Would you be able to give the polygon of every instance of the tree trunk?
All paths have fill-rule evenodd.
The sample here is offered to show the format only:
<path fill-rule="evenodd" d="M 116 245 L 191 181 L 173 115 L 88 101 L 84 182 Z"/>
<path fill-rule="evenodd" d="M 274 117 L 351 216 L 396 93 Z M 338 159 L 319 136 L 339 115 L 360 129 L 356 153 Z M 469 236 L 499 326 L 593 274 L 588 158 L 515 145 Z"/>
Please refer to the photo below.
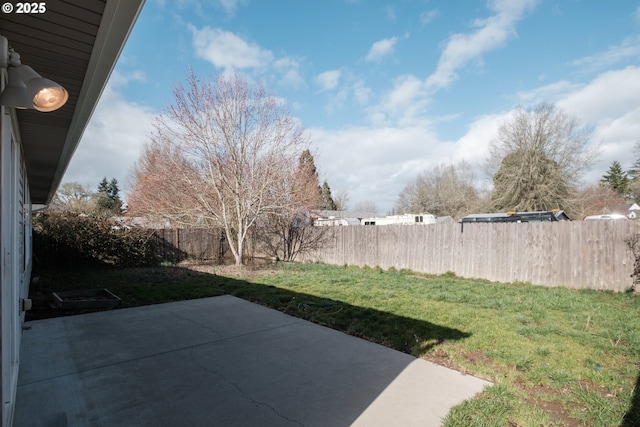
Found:
<path fill-rule="evenodd" d="M 237 253 L 234 254 L 235 256 L 236 265 L 239 266 L 243 265 L 243 261 L 244 241 L 242 237 L 242 234 L 239 230 L 237 237 Z"/>

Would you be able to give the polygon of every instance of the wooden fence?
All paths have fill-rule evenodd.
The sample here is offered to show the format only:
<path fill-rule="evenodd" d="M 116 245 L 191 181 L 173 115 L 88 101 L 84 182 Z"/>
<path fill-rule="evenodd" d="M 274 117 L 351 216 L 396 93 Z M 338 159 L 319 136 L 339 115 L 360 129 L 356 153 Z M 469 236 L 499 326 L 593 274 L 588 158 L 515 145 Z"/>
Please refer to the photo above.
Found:
<path fill-rule="evenodd" d="M 340 265 L 379 266 L 383 268 L 411 269 L 417 272 L 440 274 L 451 271 L 460 276 L 506 282 L 522 281 L 540 285 L 622 291 L 632 286 L 633 257 L 625 242 L 626 238 L 640 231 L 640 224 L 634 221 L 576 221 L 547 223 L 482 223 L 470 224 L 446 223 L 431 225 L 404 225 L 331 227 L 332 238 L 329 246 L 305 256 L 305 260 Z"/>
<path fill-rule="evenodd" d="M 223 230 L 195 229 L 179 229 L 156 229 L 152 230 L 152 238 L 156 239 L 159 258 L 168 261 L 179 261 L 187 259 L 204 260 L 221 260 L 225 255 L 228 244 Z"/>

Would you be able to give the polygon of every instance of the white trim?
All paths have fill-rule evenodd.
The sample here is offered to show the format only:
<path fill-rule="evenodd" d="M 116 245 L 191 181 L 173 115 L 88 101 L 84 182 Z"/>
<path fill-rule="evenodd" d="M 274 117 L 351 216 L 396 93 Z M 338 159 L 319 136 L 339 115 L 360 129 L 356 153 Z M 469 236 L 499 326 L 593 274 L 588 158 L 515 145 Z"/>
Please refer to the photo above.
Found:
<path fill-rule="evenodd" d="M 120 54 L 144 3 L 144 0 L 109 0 L 106 4 L 101 21 L 78 100 L 56 171 L 53 177 L 53 184 L 47 199 L 46 204 L 53 198 L 92 115 Z"/>
<path fill-rule="evenodd" d="M 31 246 L 31 205 L 27 178 L 19 132 L 14 114 L 2 106 L 0 113 L 0 258 L 2 265 L 0 277 L 0 393 L 2 412 L 2 427 L 12 425 L 18 379 L 20 356 L 20 346 L 24 313 L 21 309 L 21 300 L 27 297 L 32 265 Z"/>

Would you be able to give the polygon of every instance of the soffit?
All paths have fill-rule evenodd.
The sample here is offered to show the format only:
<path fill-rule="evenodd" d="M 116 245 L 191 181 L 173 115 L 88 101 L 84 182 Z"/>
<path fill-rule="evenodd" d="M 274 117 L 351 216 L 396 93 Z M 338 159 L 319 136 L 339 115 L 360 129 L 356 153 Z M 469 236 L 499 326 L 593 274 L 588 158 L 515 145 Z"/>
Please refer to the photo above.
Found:
<path fill-rule="evenodd" d="M 38 204 L 45 204 L 49 202 L 57 189 L 118 57 L 145 0 L 46 0 L 46 13 L 38 14 L 0 14 L 0 34 L 8 38 L 10 46 L 20 55 L 22 63 L 30 66 L 44 77 L 54 80 L 65 87 L 69 93 L 69 101 L 61 108 L 55 112 L 43 113 L 32 110 L 16 110 L 32 202 Z"/>

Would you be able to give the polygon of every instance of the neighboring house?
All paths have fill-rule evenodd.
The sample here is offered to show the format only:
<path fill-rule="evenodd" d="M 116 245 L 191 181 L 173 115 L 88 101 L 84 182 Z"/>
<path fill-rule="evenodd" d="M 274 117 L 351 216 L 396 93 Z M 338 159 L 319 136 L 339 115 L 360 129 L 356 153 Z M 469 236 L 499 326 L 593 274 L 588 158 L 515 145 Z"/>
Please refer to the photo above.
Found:
<path fill-rule="evenodd" d="M 613 209 L 612 209 L 610 213 L 619 214 L 627 216 L 627 218 L 632 219 L 636 219 L 640 218 L 640 206 L 636 203 L 631 203 L 633 204 L 628 204 L 617 206 Z"/>
<path fill-rule="evenodd" d="M 69 97 L 65 105 L 56 111 L 48 112 L 0 106 L 0 184 L 1 214 L 0 218 L 1 268 L 0 318 L 1 386 L 1 427 L 12 426 L 20 358 L 20 341 L 24 319 L 24 310 L 29 308 L 28 294 L 32 263 L 31 248 L 31 222 L 32 206 L 49 203 L 56 191 L 141 8 L 145 0 L 48 0 L 37 4 L 45 6 L 36 14 L 4 13 L 0 15 L 0 45 L 2 51 L 0 81 L 2 92 L 9 86 L 11 67 L 7 60 L 6 41 L 20 56 L 20 63 L 29 66 L 43 77 L 53 80 L 67 89 Z"/>

